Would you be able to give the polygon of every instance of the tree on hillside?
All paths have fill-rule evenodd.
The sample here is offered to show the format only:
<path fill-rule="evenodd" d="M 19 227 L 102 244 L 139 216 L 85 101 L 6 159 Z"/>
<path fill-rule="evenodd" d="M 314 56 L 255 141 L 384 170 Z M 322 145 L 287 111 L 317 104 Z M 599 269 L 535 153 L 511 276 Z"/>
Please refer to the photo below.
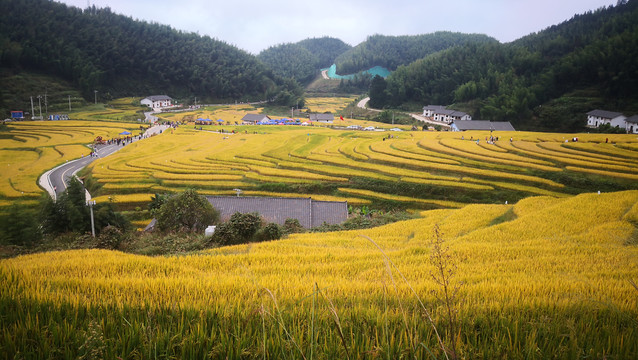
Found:
<path fill-rule="evenodd" d="M 182 231 L 189 232 L 201 232 L 208 226 L 217 223 L 220 217 L 219 212 L 208 201 L 205 196 L 200 195 L 193 189 L 188 189 L 185 191 L 171 197 L 163 204 L 157 212 L 157 226 L 161 231 L 170 232 L 178 232 Z"/>
<path fill-rule="evenodd" d="M 56 235 L 68 232 L 81 233 L 91 232 L 90 209 L 86 201 L 85 193 L 85 189 L 78 179 L 74 177 L 70 181 L 66 190 L 55 200 L 47 196 L 43 201 L 41 213 L 41 220 L 43 232 L 50 235 Z M 110 225 L 122 230 L 127 230 L 130 226 L 129 222 L 119 213 L 115 211 L 111 203 L 99 203 L 93 206 L 95 229 L 97 234 L 104 228 Z"/>
<path fill-rule="evenodd" d="M 379 109 L 384 107 L 387 103 L 387 98 L 386 91 L 387 85 L 385 79 L 378 75 L 375 75 L 372 79 L 369 92 L 370 98 L 369 104 L 372 108 Z"/>

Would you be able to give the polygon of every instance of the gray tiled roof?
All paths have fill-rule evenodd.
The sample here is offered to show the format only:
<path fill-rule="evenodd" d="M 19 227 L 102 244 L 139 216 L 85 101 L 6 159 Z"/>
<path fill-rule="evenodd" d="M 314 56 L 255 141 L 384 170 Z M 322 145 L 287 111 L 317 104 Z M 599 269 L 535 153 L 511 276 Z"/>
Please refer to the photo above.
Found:
<path fill-rule="evenodd" d="M 597 117 L 609 119 L 613 119 L 619 116 L 620 116 L 624 115 L 621 113 L 603 110 L 596 109 L 587 113 L 587 115 Z"/>
<path fill-rule="evenodd" d="M 152 101 L 159 101 L 172 100 L 172 98 L 166 95 L 152 95 L 154 96 L 149 96 L 145 98 L 148 99 Z"/>
<path fill-rule="evenodd" d="M 242 121 L 253 122 L 258 122 L 264 120 L 270 120 L 270 119 L 267 115 L 261 114 L 246 114 L 242 119 Z"/>
<path fill-rule="evenodd" d="M 423 110 L 444 110 L 445 108 L 445 106 L 437 105 L 428 105 L 423 107 Z"/>
<path fill-rule="evenodd" d="M 630 117 L 625 120 L 626 122 L 631 123 L 638 123 L 638 115 L 634 115 Z"/>
<path fill-rule="evenodd" d="M 458 120 L 453 122 L 458 129 L 462 131 L 465 130 L 483 130 L 506 131 L 515 131 L 514 127 L 512 126 L 510 122 L 494 122 L 482 120 Z"/>
<path fill-rule="evenodd" d="M 325 222 L 329 224 L 339 224 L 347 219 L 347 202 L 316 201 L 309 198 L 284 198 L 221 196 L 208 196 L 207 199 L 221 214 L 221 220 L 226 222 L 235 212 L 246 213 L 250 213 L 255 212 L 259 213 L 266 222 L 272 222 L 283 225 L 286 219 L 291 218 L 297 219 L 303 227 L 308 228 L 315 227 L 321 225 Z"/>
<path fill-rule="evenodd" d="M 310 114 L 310 117 L 309 117 L 311 121 L 330 121 L 334 120 L 334 115 L 330 113 L 329 114 L 325 114 L 323 113 L 321 114 Z"/>

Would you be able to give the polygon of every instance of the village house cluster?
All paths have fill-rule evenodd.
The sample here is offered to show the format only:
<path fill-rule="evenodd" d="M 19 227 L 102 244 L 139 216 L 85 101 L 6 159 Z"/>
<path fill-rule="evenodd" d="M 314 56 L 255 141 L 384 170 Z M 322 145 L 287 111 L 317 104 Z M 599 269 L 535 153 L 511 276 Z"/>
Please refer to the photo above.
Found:
<path fill-rule="evenodd" d="M 501 131 L 515 131 L 515 129 L 510 122 L 497 122 L 486 120 L 473 120 L 471 115 L 460 111 L 448 109 L 444 106 L 438 105 L 429 105 L 423 107 L 423 117 L 429 120 L 441 122 L 450 125 L 450 131 L 457 131 L 478 130 Z"/>

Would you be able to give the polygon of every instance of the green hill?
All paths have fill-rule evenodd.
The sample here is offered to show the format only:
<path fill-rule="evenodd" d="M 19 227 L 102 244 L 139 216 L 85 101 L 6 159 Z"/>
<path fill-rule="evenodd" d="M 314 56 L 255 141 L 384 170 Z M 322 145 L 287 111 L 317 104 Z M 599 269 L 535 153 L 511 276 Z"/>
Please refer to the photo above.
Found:
<path fill-rule="evenodd" d="M 430 34 L 407 36 L 393 36 L 377 35 L 369 36 L 366 41 L 341 54 L 335 59 L 338 74 L 352 74 L 367 70 L 375 66 L 381 66 L 394 71 L 399 65 L 405 65 L 439 51 L 468 43 L 496 43 L 496 40 L 485 35 L 473 34 L 466 34 L 447 32 L 438 32 Z"/>
<path fill-rule="evenodd" d="M 417 61 L 396 71 L 388 78 L 386 84 L 378 84 L 383 91 L 375 91 L 371 102 L 384 106 L 404 106 L 411 103 L 416 107 L 431 104 L 455 104 L 459 108 L 472 114 L 474 118 L 512 121 L 518 129 L 572 131 L 582 130 L 585 124 L 584 113 L 599 107 L 632 115 L 638 111 L 638 49 L 638 1 L 632 0 L 592 12 L 575 16 L 571 20 L 507 44 L 494 43 L 470 44 L 453 48 Z"/>
<path fill-rule="evenodd" d="M 251 55 L 235 47 L 210 37 L 179 31 L 167 26 L 138 21 L 114 13 L 108 8 L 99 9 L 94 6 L 84 10 L 45 0 L 0 0 L 0 10 L 4 15 L 0 20 L 0 56 L 2 68 L 13 72 L 28 71 L 40 72 L 59 77 L 72 84 L 87 99 L 93 100 L 96 89 L 105 101 L 116 97 L 151 94 L 168 94 L 176 98 L 190 98 L 196 96 L 203 101 L 230 100 L 260 100 L 277 97 L 281 92 L 286 95 L 278 98 L 283 101 L 290 100 L 290 94 L 299 93 L 300 89 L 293 83 L 284 81 Z"/>
<path fill-rule="evenodd" d="M 327 37 L 318 38 L 306 39 L 296 43 L 282 44 L 274 46 L 262 51 L 258 56 L 261 61 L 272 69 L 275 74 L 284 77 L 293 78 L 303 84 L 307 84 L 313 80 L 319 72 L 319 69 L 330 66 L 338 55 L 352 48 L 339 39 Z"/>

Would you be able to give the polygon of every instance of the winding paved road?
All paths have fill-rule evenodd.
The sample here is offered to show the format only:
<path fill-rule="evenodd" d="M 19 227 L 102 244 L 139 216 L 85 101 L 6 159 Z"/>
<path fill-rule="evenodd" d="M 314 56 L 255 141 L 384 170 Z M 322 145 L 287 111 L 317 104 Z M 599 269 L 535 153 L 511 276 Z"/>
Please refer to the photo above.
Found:
<path fill-rule="evenodd" d="M 93 161 L 96 157 L 87 156 L 70 161 L 46 172 L 39 178 L 39 183 L 55 200 L 59 194 L 64 192 L 70 179 L 79 171 Z M 122 145 L 112 144 L 110 145 L 99 145 L 96 147 L 97 159 L 107 156 L 119 150 L 125 146 Z M 169 127 L 166 125 L 156 125 L 147 130 L 144 134 L 147 137 L 157 134 Z M 138 141 L 133 139 L 133 142 Z"/>
<path fill-rule="evenodd" d="M 422 122 L 435 125 L 439 125 L 445 128 L 450 128 L 449 124 L 443 122 L 435 121 L 428 119 L 422 116 L 417 114 L 409 113 L 408 115 L 417 120 L 421 122 Z M 374 109 L 366 107 L 367 104 L 370 99 L 371 98 L 367 97 L 358 102 L 357 107 L 371 111 L 373 111 L 380 112 L 381 110 Z"/>

